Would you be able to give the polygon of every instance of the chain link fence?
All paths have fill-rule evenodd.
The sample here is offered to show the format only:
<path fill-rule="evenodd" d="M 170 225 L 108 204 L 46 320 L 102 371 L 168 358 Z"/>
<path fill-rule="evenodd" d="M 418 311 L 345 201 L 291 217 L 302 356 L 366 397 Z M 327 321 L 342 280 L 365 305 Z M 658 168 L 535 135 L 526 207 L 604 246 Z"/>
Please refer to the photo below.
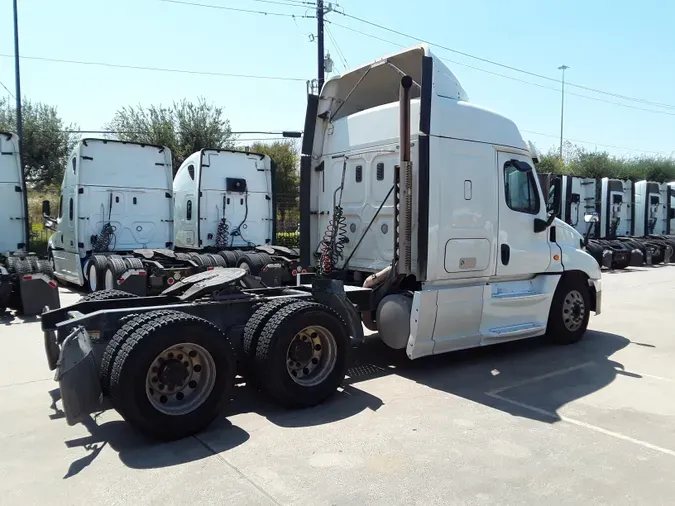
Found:
<path fill-rule="evenodd" d="M 43 227 L 42 204 L 43 200 L 49 200 L 52 216 L 57 216 L 60 197 L 60 191 L 54 191 L 29 191 L 28 202 L 28 208 L 30 231 L 31 235 L 30 240 L 31 250 L 41 255 L 46 255 L 48 239 L 53 232 Z M 300 221 L 299 200 L 299 192 L 276 194 L 277 218 L 277 231 L 276 244 L 288 247 L 297 248 L 299 244 L 299 225 Z"/>

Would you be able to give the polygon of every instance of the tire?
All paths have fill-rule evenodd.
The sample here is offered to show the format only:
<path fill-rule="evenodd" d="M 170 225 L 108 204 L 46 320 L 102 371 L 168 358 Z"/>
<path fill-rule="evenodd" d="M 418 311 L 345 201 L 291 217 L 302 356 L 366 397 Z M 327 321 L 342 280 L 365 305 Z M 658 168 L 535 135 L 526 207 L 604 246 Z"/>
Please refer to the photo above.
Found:
<path fill-rule="evenodd" d="M 147 436 L 161 440 L 175 440 L 194 434 L 209 425 L 218 415 L 230 397 L 233 388 L 236 371 L 236 363 L 234 351 L 230 342 L 220 329 L 206 320 L 180 312 L 167 315 L 154 314 L 152 321 L 145 322 L 126 338 L 115 358 L 110 378 L 110 396 L 113 405 L 127 421 Z M 154 367 L 160 368 L 170 360 L 173 368 L 172 374 L 191 374 L 172 380 L 178 382 L 177 393 L 163 394 L 171 385 L 171 378 L 165 379 L 166 385 L 162 382 L 162 370 L 154 371 Z M 179 359 L 182 349 L 190 349 L 189 356 Z M 189 402 L 197 402 L 201 396 L 201 401 L 190 407 Z M 160 357 L 166 357 L 164 362 L 159 361 Z"/>
<path fill-rule="evenodd" d="M 54 273 L 52 265 L 50 261 L 46 260 L 38 260 L 38 272 L 46 275 L 52 278 L 54 277 Z"/>
<path fill-rule="evenodd" d="M 16 274 L 20 276 L 33 273 L 33 268 L 31 264 L 27 259 L 23 259 L 19 258 L 15 265 L 15 270 Z"/>
<path fill-rule="evenodd" d="M 564 275 L 559 282 L 554 295 L 547 324 L 547 335 L 553 343 L 563 345 L 575 343 L 582 339 L 588 325 L 590 314 L 590 296 L 588 286 L 584 277 L 580 275 Z M 578 314 L 579 309 L 582 313 Z"/>
<path fill-rule="evenodd" d="M 276 311 L 265 326 L 258 339 L 254 366 L 261 388 L 278 403 L 288 408 L 301 408 L 315 406 L 333 395 L 344 379 L 347 370 L 351 343 L 345 324 L 335 311 L 323 305 L 302 301 L 282 307 Z M 307 359 L 291 353 L 291 344 L 297 342 L 300 346 L 296 346 L 296 351 L 304 347 L 304 343 L 311 345 L 303 351 L 314 356 Z M 295 363 L 292 369 L 287 361 L 291 362 L 293 358 L 304 361 Z M 321 343 L 320 349 L 315 348 Z"/>
<path fill-rule="evenodd" d="M 245 255 L 244 251 L 237 249 L 230 251 L 234 254 L 235 258 L 235 262 L 234 266 L 236 266 L 240 258 Z"/>
<path fill-rule="evenodd" d="M 128 269 L 124 259 L 116 255 L 113 255 L 108 258 L 108 266 L 105 270 L 103 284 L 106 290 L 116 290 L 119 286 L 119 279 Z"/>
<path fill-rule="evenodd" d="M 147 322 L 159 317 L 176 313 L 183 314 L 176 311 L 166 310 L 159 310 L 134 315 L 119 328 L 107 344 L 101 361 L 100 372 L 100 377 L 101 387 L 104 395 L 109 395 L 110 379 L 114 362 L 123 343 L 126 339 Z"/>
<path fill-rule="evenodd" d="M 258 275 L 260 272 L 267 264 L 272 263 L 272 258 L 265 253 L 247 253 L 240 258 L 238 262 L 238 266 L 243 269 L 249 271 L 253 275 Z"/>
<path fill-rule="evenodd" d="M 40 268 L 39 261 L 36 255 L 27 255 L 26 260 L 30 263 L 33 273 L 40 273 Z"/>
<path fill-rule="evenodd" d="M 238 258 L 237 255 L 235 255 L 233 251 L 229 251 L 225 250 L 224 251 L 220 251 L 218 254 L 224 261 L 226 265 L 224 266 L 229 267 L 236 267 Z"/>
<path fill-rule="evenodd" d="M 143 263 L 139 258 L 131 257 L 127 257 L 123 259 L 123 260 L 125 264 L 128 269 L 144 269 L 144 267 Z"/>
<path fill-rule="evenodd" d="M 8 257 L 6 263 L 7 269 L 10 274 L 15 274 L 16 272 L 16 265 L 20 259 L 21 258 L 13 256 L 9 256 L 11 257 Z"/>
<path fill-rule="evenodd" d="M 88 288 L 91 293 L 95 292 L 103 288 L 103 282 L 105 271 L 108 265 L 108 258 L 103 255 L 93 255 L 86 264 L 85 268 L 85 272 L 88 284 Z"/>
<path fill-rule="evenodd" d="M 208 256 L 211 260 L 213 264 L 213 266 L 218 267 L 226 267 L 228 266 L 224 258 L 219 255 L 209 253 L 204 256 Z"/>
<path fill-rule="evenodd" d="M 255 361 L 257 345 L 261 334 L 265 326 L 279 309 L 290 304 L 298 302 L 298 299 L 292 298 L 280 299 L 265 303 L 256 309 L 246 324 L 244 331 L 243 344 L 243 367 L 247 382 L 251 379 L 251 383 L 257 383 L 256 379 L 254 361 Z"/>
<path fill-rule="evenodd" d="M 119 290 L 102 290 L 87 295 L 81 298 L 78 303 L 94 301 L 109 300 L 115 299 L 132 298 L 138 298 L 138 295 L 137 295 Z"/>

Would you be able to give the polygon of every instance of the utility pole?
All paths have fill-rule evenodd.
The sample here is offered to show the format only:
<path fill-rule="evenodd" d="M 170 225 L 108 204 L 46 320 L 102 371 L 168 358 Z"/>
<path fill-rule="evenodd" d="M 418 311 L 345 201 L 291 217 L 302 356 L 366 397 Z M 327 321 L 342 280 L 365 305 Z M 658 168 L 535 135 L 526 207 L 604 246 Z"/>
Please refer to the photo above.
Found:
<path fill-rule="evenodd" d="M 324 81 L 324 4 L 323 0 L 317 0 L 316 19 L 317 17 L 317 43 L 318 49 L 317 53 L 318 73 L 318 94 L 320 94 Z"/>
<path fill-rule="evenodd" d="M 564 114 L 564 106 L 565 84 L 565 70 L 570 67 L 566 65 L 561 65 L 563 66 L 558 67 L 558 70 L 562 70 L 561 93 L 562 93 L 561 104 L 560 142 L 560 159 L 563 160 L 563 136 Z"/>
<path fill-rule="evenodd" d="M 15 81 L 16 106 L 17 124 L 17 134 L 19 137 L 20 145 L 23 139 L 22 132 L 22 127 L 21 100 L 20 77 L 19 47 L 18 26 L 18 19 L 17 0 L 13 0 L 13 11 L 14 33 Z"/>
<path fill-rule="evenodd" d="M 14 45 L 15 69 L 15 90 L 16 100 L 17 134 L 19 138 L 19 155 L 22 185 L 24 193 L 24 215 L 25 249 L 28 253 L 30 246 L 30 227 L 28 209 L 28 204 L 25 168 L 23 162 L 23 148 L 24 144 L 23 135 L 22 108 L 22 98 L 20 84 L 19 40 L 18 31 L 18 15 L 17 0 L 13 0 Z"/>

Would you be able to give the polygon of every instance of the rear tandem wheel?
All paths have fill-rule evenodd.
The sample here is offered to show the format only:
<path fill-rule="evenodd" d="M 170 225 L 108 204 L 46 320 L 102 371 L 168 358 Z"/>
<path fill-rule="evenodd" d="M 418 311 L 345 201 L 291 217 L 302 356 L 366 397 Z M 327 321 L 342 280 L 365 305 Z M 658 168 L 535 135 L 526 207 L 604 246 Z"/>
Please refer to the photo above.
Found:
<path fill-rule="evenodd" d="M 109 392 L 112 404 L 123 417 L 140 431 L 153 438 L 164 440 L 180 439 L 200 431 L 213 421 L 230 398 L 236 372 L 236 363 L 234 351 L 229 340 L 220 329 L 208 321 L 182 312 L 172 312 L 168 314 L 156 315 L 150 322 L 147 315 L 138 316 L 147 319 L 123 340 L 114 360 L 110 376 Z"/>

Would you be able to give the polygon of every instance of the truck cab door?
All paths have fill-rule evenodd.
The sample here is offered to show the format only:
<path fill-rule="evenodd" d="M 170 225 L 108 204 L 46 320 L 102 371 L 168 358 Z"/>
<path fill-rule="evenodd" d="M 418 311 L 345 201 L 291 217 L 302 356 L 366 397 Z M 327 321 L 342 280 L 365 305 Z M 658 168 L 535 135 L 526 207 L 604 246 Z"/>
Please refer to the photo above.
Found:
<path fill-rule="evenodd" d="M 542 198 L 530 158 L 522 155 L 505 152 L 497 152 L 497 165 L 499 185 L 499 227 L 497 249 L 497 277 L 516 279 L 529 277 L 534 274 L 545 272 L 551 263 L 551 251 L 548 230 L 535 231 L 535 220 L 547 220 L 548 216 L 545 200 Z"/>

